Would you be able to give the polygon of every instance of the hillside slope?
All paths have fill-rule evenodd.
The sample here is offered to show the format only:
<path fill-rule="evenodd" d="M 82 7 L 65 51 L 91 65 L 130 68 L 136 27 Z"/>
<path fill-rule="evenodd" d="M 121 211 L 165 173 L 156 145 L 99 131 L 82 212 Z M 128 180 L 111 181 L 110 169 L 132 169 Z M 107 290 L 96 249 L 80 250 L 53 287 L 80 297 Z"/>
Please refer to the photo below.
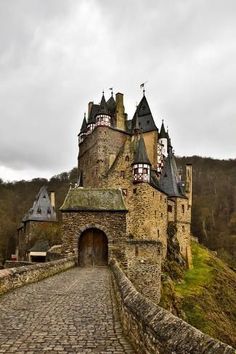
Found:
<path fill-rule="evenodd" d="M 193 267 L 185 272 L 175 263 L 172 262 L 166 266 L 166 271 L 163 275 L 163 283 L 162 296 L 160 305 L 169 310 L 173 313 L 184 319 L 192 325 L 211 336 L 231 345 L 236 347 L 236 273 L 206 248 L 194 242 L 192 243 L 193 261 Z"/>

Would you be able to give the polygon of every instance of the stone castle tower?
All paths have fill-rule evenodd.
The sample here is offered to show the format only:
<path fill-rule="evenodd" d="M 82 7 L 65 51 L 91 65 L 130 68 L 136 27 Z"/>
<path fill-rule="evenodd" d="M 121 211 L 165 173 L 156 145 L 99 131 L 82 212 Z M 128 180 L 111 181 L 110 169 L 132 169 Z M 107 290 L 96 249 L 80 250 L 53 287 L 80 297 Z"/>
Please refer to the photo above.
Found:
<path fill-rule="evenodd" d="M 192 194 L 192 170 L 191 165 L 186 165 L 185 184 L 181 179 L 177 168 L 170 138 L 163 121 L 159 132 L 152 115 L 145 93 L 137 107 L 132 119 L 128 119 L 123 102 L 123 94 L 117 93 L 114 99 L 113 93 L 107 102 L 103 94 L 100 104 L 88 103 L 88 119 L 84 118 L 79 136 L 78 174 L 79 178 L 78 185 L 70 189 L 61 208 L 63 219 L 63 248 L 65 253 L 75 253 L 78 257 L 78 264 L 83 265 L 98 265 L 107 264 L 112 258 L 116 258 L 131 277 L 136 279 L 145 277 L 146 281 L 151 283 L 160 277 L 161 264 L 167 255 L 168 243 L 173 236 L 179 246 L 179 251 L 187 264 L 191 263 L 190 233 Z"/>

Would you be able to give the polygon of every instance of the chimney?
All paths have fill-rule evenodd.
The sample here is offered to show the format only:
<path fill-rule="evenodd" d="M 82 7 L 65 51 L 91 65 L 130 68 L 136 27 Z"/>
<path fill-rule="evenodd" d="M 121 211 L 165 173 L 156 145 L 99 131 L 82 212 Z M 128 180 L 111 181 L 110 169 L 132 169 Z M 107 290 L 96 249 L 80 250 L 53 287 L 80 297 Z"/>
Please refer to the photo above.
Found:
<path fill-rule="evenodd" d="M 116 93 L 116 128 L 117 128 L 121 130 L 125 130 L 125 123 L 126 119 L 124 106 L 123 99 L 123 94 L 121 93 Z"/>
<path fill-rule="evenodd" d="M 52 191 L 50 193 L 50 202 L 53 209 L 55 210 L 55 193 L 56 192 Z"/>

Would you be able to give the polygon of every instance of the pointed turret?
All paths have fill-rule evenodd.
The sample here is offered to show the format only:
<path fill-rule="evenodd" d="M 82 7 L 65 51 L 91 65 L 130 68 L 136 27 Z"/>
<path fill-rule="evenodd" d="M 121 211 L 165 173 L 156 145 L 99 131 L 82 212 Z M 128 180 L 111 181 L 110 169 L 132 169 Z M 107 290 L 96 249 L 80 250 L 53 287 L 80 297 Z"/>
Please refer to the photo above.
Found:
<path fill-rule="evenodd" d="M 162 123 L 159 135 L 159 139 L 167 138 L 167 135 L 165 134 L 167 134 L 165 130 L 164 121 L 163 119 L 162 122 Z"/>
<path fill-rule="evenodd" d="M 85 133 L 87 129 L 87 125 L 86 114 L 85 112 L 84 116 L 81 128 L 80 133 Z"/>
<path fill-rule="evenodd" d="M 140 102 L 137 107 L 134 117 L 135 117 L 136 114 L 138 117 L 139 126 L 143 133 L 157 130 L 150 108 L 145 95 L 144 94 Z"/>
<path fill-rule="evenodd" d="M 162 123 L 160 133 L 158 136 L 158 139 L 161 146 L 160 152 L 163 157 L 167 157 L 168 151 L 168 134 L 165 129 L 164 122 L 164 120 L 162 120 Z"/>
<path fill-rule="evenodd" d="M 134 183 L 143 182 L 150 182 L 150 170 L 151 164 L 147 154 L 147 152 L 143 136 L 141 136 L 137 143 L 135 154 L 134 156 L 134 160 L 132 164 L 133 166 L 133 179 Z"/>
<path fill-rule="evenodd" d="M 103 93 L 100 105 L 98 112 L 96 116 L 96 125 L 99 126 L 110 126 L 111 124 L 111 116 L 108 109 L 107 103 L 105 99 L 104 93 Z"/>
<path fill-rule="evenodd" d="M 87 125 L 86 114 L 85 112 L 84 117 L 80 131 L 80 133 L 78 135 L 79 144 L 83 142 L 87 134 Z"/>

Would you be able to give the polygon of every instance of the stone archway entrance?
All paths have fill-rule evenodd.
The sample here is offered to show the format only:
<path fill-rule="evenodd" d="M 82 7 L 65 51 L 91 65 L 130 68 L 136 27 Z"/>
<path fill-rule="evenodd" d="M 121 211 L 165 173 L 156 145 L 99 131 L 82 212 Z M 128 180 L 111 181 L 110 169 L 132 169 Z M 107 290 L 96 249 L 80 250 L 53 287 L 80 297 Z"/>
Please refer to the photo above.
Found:
<path fill-rule="evenodd" d="M 104 232 L 95 228 L 91 228 L 84 231 L 81 235 L 79 241 L 78 249 L 79 259 L 79 266 L 103 266 L 108 264 L 108 241 L 106 236 Z"/>

